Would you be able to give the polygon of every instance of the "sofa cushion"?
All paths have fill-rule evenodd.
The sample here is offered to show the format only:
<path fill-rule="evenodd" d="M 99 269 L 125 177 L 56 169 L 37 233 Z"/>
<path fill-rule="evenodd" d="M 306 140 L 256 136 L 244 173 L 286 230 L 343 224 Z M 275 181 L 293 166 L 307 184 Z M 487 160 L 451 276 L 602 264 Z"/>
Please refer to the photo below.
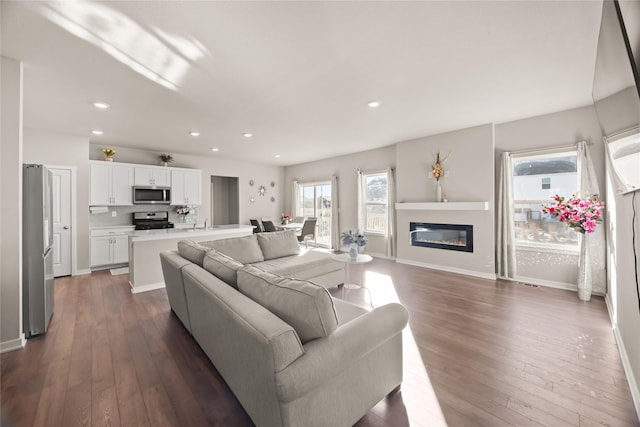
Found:
<path fill-rule="evenodd" d="M 205 254 L 211 249 L 200 244 L 190 240 L 180 240 L 177 244 L 178 251 L 179 255 L 188 260 L 202 267 Z"/>
<path fill-rule="evenodd" d="M 245 266 L 238 271 L 238 289 L 244 294 L 269 310 L 293 327 L 303 344 L 314 339 L 330 335 L 338 327 L 338 320 L 332 298 L 326 288 L 304 280 L 285 278 L 265 271 L 253 266 Z"/>
<path fill-rule="evenodd" d="M 299 243 L 297 239 L 295 229 L 275 232 L 257 234 L 257 239 L 263 254 L 264 260 L 268 260 L 293 255 L 299 254 L 300 250 Z"/>
<path fill-rule="evenodd" d="M 257 263 L 256 266 L 266 271 L 282 276 L 308 280 L 317 277 L 330 273 L 344 270 L 344 264 L 332 260 L 331 255 L 325 252 L 311 250 L 299 255 L 289 256 Z"/>
<path fill-rule="evenodd" d="M 216 240 L 205 242 L 202 244 L 226 255 L 243 264 L 260 262 L 264 261 L 264 258 L 255 234 L 247 236 Z"/>
<path fill-rule="evenodd" d="M 243 264 L 223 254 L 212 249 L 204 256 L 203 266 L 207 271 L 237 289 L 237 270 L 243 267 Z"/>

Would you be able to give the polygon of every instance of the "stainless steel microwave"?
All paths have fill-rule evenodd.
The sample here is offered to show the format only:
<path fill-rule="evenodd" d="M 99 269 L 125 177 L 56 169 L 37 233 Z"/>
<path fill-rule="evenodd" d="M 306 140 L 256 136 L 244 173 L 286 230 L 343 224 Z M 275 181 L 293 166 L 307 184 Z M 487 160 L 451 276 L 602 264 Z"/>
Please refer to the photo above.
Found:
<path fill-rule="evenodd" d="M 171 189 L 167 187 L 166 187 L 133 186 L 133 204 L 171 204 Z"/>

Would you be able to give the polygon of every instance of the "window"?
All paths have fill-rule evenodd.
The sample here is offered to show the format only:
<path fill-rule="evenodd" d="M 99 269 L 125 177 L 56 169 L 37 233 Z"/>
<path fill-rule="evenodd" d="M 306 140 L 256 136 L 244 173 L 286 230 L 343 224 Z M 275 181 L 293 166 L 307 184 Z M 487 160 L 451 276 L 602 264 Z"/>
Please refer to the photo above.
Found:
<path fill-rule="evenodd" d="M 294 216 L 309 217 L 317 217 L 316 230 L 316 245 L 324 247 L 331 247 L 331 182 L 318 182 L 316 183 L 300 183 L 298 186 L 297 205 L 293 213 Z"/>
<path fill-rule="evenodd" d="M 387 230 L 388 210 L 388 178 L 386 172 L 381 173 L 374 173 L 362 174 L 362 204 L 365 223 L 365 233 L 378 234 L 386 235 Z"/>
<path fill-rule="evenodd" d="M 557 194 L 565 197 L 569 197 L 578 191 L 577 157 L 576 150 L 530 156 L 514 157 L 513 162 L 513 194 L 515 231 L 517 248 L 534 248 L 545 251 L 578 251 L 579 235 L 555 218 L 541 213 L 542 205 L 547 205 L 552 202 L 551 197 Z"/>

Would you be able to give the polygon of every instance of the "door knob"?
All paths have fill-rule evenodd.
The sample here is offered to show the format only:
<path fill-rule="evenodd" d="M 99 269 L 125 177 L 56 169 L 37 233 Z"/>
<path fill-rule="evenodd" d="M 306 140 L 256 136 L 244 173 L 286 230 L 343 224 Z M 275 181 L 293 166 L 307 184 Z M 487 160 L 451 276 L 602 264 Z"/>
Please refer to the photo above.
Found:
<path fill-rule="evenodd" d="M 68 226 L 63 226 L 63 230 L 64 228 L 65 230 L 71 228 Z"/>

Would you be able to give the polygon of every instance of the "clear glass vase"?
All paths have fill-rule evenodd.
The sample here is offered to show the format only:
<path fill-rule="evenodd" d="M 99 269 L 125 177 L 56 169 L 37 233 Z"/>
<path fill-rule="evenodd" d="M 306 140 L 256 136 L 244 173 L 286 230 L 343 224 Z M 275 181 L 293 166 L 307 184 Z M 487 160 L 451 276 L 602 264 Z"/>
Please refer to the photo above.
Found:
<path fill-rule="evenodd" d="M 356 260 L 358 256 L 358 247 L 356 243 L 351 243 L 349 247 L 349 256 L 351 260 Z"/>

